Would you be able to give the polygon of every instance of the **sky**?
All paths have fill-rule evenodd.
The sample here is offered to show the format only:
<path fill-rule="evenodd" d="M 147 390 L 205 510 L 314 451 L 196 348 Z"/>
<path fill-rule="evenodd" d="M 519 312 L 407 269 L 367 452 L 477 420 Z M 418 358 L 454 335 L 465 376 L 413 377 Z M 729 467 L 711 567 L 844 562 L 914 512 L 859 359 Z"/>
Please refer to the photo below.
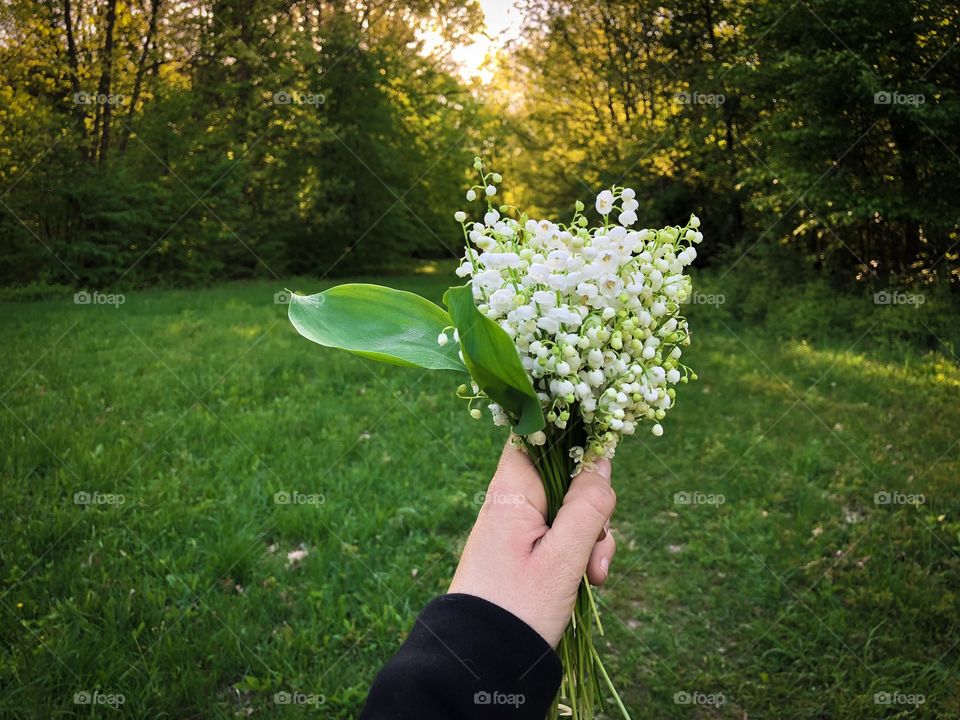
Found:
<path fill-rule="evenodd" d="M 493 74 L 492 68 L 480 68 L 488 54 L 493 55 L 508 41 L 516 38 L 519 33 L 522 15 L 515 3 L 509 0 L 476 0 L 485 14 L 485 32 L 474 34 L 471 42 L 462 44 L 452 51 L 451 56 L 461 67 L 461 74 L 468 79 L 476 76 L 483 81 L 489 81 Z"/>

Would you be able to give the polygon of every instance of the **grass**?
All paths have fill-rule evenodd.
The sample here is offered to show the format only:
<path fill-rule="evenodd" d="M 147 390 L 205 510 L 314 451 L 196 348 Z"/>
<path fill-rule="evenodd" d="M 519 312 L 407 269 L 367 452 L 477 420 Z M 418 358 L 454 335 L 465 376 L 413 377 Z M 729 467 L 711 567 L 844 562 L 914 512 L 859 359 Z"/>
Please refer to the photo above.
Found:
<path fill-rule="evenodd" d="M 13 718 L 100 717 L 106 708 L 75 704 L 75 694 L 96 691 L 132 718 L 355 717 L 375 672 L 400 643 L 421 605 L 445 590 L 504 436 L 490 425 L 472 421 L 454 397 L 455 377 L 376 365 L 311 345 L 290 329 L 270 284 L 227 284 L 201 291 L 131 292 L 119 308 L 56 301 L 2 306 L 0 545 L 0 715 Z M 933 353 L 892 357 L 851 336 L 818 345 L 777 341 L 697 307 L 691 360 L 702 380 L 684 388 L 663 438 L 644 435 L 625 443 L 615 465 L 617 555 L 608 587 L 600 593 L 607 629 L 605 661 L 635 718 L 954 718 L 960 716 L 960 500 L 957 493 L 960 372 L 952 361 Z M 437 299 L 450 280 L 442 272 L 389 280 Z M 877 504 L 878 491 L 923 496 L 920 504 Z M 277 705 L 274 694 L 287 692 L 313 704 Z M 298 503 L 277 503 L 279 492 L 296 492 Z M 723 504 L 683 504 L 684 497 L 719 501 Z M 876 693 L 893 694 L 894 703 L 876 704 Z M 304 280 L 292 286 L 314 292 L 319 286 Z M 85 491 L 98 502 L 77 505 Z"/>

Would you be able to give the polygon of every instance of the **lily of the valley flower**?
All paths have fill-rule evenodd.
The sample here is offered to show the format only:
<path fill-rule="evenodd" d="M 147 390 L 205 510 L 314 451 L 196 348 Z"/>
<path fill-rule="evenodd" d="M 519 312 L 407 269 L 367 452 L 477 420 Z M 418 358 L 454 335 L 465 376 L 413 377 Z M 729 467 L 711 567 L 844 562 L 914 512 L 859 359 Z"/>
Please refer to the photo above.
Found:
<path fill-rule="evenodd" d="M 503 217 L 490 199 L 482 223 L 467 224 L 464 212 L 455 216 L 463 224 L 468 247 L 456 274 L 470 279 L 478 309 L 501 326 L 514 341 L 522 363 L 540 397 L 547 422 L 563 430 L 574 412 L 579 414 L 587 434 L 586 446 L 573 448 L 571 455 L 580 463 L 597 456 L 612 457 L 621 436 L 633 434 L 640 425 L 647 425 L 656 437 L 664 433 L 661 421 L 675 403 L 675 386 L 697 376 L 679 360 L 691 337 L 680 307 L 691 294 L 691 281 L 685 270 L 697 257 L 695 245 L 702 241 L 699 218 L 692 216 L 684 228 L 631 229 L 638 222 L 636 193 L 630 187 L 600 191 L 595 200 L 595 209 L 605 220 L 604 225 L 588 229 L 580 201 L 570 225 L 528 218 L 523 224 L 510 217 Z M 496 194 L 500 175 L 481 172 L 481 186 L 488 198 Z M 496 403 L 488 405 L 496 425 L 506 425 L 512 420 Z M 546 441 L 542 430 L 525 438 L 534 446 Z M 606 220 L 615 210 L 617 223 L 612 225 Z M 445 333 L 438 340 L 443 345 L 449 341 Z M 471 415 L 480 414 L 471 404 Z"/>

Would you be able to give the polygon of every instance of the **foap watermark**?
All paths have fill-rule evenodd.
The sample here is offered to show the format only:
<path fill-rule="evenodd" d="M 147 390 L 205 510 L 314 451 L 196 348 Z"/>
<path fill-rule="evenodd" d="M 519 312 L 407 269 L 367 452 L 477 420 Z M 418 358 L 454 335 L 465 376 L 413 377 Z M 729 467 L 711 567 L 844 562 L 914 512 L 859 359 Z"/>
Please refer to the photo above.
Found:
<path fill-rule="evenodd" d="M 297 691 L 292 692 L 284 691 L 279 691 L 274 694 L 273 699 L 274 704 L 279 705 L 308 705 L 317 706 L 325 704 L 326 699 L 323 694 L 310 693 L 305 693 Z"/>
<path fill-rule="evenodd" d="M 693 705 L 710 706 L 719 708 L 726 703 L 726 699 L 723 693 L 705 693 L 698 691 L 687 691 L 684 690 L 674 693 L 673 700 L 676 705 L 684 705 L 688 706 Z"/>
<path fill-rule="evenodd" d="M 874 103 L 877 105 L 903 105 L 917 107 L 925 103 L 925 95 L 918 93 L 912 94 L 895 91 L 879 91 L 874 94 Z"/>
<path fill-rule="evenodd" d="M 311 296 L 298 295 L 298 302 L 302 304 L 308 304 L 312 306 L 319 306 L 324 304 L 325 300 L 323 293 L 319 293 Z M 274 293 L 274 304 L 281 305 L 289 305 L 292 301 L 294 293 L 289 290 L 285 289 Z"/>
<path fill-rule="evenodd" d="M 273 104 L 278 105 L 305 105 L 319 107 L 325 103 L 325 95 L 321 93 L 314 93 L 294 91 L 278 91 L 273 93 Z"/>
<path fill-rule="evenodd" d="M 681 491 L 674 494 L 673 498 L 674 504 L 687 506 L 698 505 L 702 505 L 719 506 L 725 504 L 725 495 L 717 493 L 706 493 L 698 491 Z"/>
<path fill-rule="evenodd" d="M 688 92 L 685 91 L 674 94 L 675 101 L 682 105 L 720 106 L 724 104 L 726 100 L 725 94 L 719 93 L 702 93 L 698 91 Z"/>
<path fill-rule="evenodd" d="M 74 294 L 73 301 L 75 305 L 111 305 L 118 309 L 122 305 L 125 303 L 125 295 L 118 293 L 102 293 L 98 291 L 89 292 L 84 290 Z"/>
<path fill-rule="evenodd" d="M 91 106 L 98 105 L 106 105 L 117 106 L 123 104 L 125 100 L 125 95 L 116 93 L 105 93 L 80 91 L 73 94 L 73 100 L 74 104 L 79 105 Z"/>
<path fill-rule="evenodd" d="M 925 303 L 925 298 L 924 294 L 885 290 L 874 293 L 873 300 L 875 305 L 911 305 L 918 306 Z"/>
<path fill-rule="evenodd" d="M 510 706 L 518 708 L 525 703 L 525 695 L 521 693 L 505 693 L 497 691 L 490 692 L 481 690 L 474 694 L 474 705 Z"/>
<path fill-rule="evenodd" d="M 874 694 L 873 698 L 875 705 L 904 705 L 911 706 L 915 708 L 926 703 L 925 696 L 922 694 L 903 693 L 899 691 L 883 691 Z"/>
<path fill-rule="evenodd" d="M 874 494 L 874 503 L 877 505 L 921 505 L 925 504 L 925 497 L 923 493 L 910 494 L 893 491 L 887 491 L 883 490 Z"/>
<path fill-rule="evenodd" d="M 506 493 L 496 492 L 479 492 L 475 494 L 474 499 L 476 503 L 481 505 L 487 502 L 492 504 L 507 505 L 520 505 L 524 504 L 526 500 L 525 496 L 521 494 Z"/>
<path fill-rule="evenodd" d="M 117 506 L 122 505 L 126 502 L 124 494 L 106 493 L 102 493 L 98 491 L 79 491 L 74 493 L 73 500 L 74 504 L 86 506 L 95 505 L 112 505 Z"/>
<path fill-rule="evenodd" d="M 688 303 L 695 305 L 700 305 L 719 306 L 725 304 L 725 295 L 718 293 L 710 293 L 694 292 L 689 296 Z"/>
<path fill-rule="evenodd" d="M 118 710 L 125 702 L 125 696 L 121 693 L 103 693 L 98 690 L 89 691 L 85 690 L 74 693 L 73 699 L 74 705 L 83 705 L 108 706 Z"/>
<path fill-rule="evenodd" d="M 274 494 L 274 503 L 280 505 L 308 505 L 319 506 L 325 503 L 325 495 L 318 493 L 303 493 L 296 491 L 280 491 Z"/>

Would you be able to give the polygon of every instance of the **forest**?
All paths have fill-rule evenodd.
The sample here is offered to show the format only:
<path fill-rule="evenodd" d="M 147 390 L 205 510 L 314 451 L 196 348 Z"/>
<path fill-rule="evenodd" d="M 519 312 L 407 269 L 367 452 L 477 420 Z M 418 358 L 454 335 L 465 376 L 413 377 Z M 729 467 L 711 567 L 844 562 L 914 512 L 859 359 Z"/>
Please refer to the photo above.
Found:
<path fill-rule="evenodd" d="M 482 26 L 483 12 L 472 0 L 334 2 L 289 0 L 9 0 L 0 11 L 0 282 L 9 287 L 59 286 L 112 289 L 158 285 L 195 285 L 228 279 L 385 272 L 412 259 L 456 257 L 459 238 L 451 213 L 459 207 L 474 154 L 503 170 L 508 198 L 545 213 L 569 214 L 574 203 L 617 181 L 637 187 L 641 222 L 654 227 L 696 211 L 704 220 L 703 264 L 729 272 L 746 259 L 789 276 L 818 277 L 839 288 L 956 284 L 960 233 L 960 50 L 960 5 L 945 2 L 844 0 L 563 2 L 524 0 L 521 32 L 501 50 L 489 79 L 464 79 L 449 52 Z"/>

